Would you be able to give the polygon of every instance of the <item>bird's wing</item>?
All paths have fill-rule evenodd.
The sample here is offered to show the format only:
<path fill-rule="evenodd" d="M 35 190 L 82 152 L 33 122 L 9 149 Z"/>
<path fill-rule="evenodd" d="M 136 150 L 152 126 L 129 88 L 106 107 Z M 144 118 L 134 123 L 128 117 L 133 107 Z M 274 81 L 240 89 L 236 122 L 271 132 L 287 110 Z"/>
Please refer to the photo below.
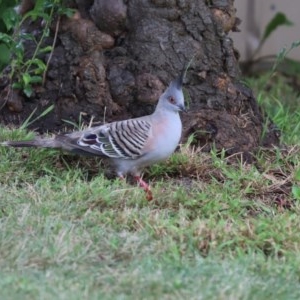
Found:
<path fill-rule="evenodd" d="M 134 159 L 139 157 L 145 154 L 145 145 L 151 134 L 151 121 L 144 118 L 145 119 L 133 119 L 115 122 L 107 124 L 97 127 L 88 129 L 87 131 L 83 131 L 79 137 L 73 134 L 57 137 L 62 141 L 66 138 L 65 142 L 72 143 L 74 152 L 90 154 L 109 157 L 111 158 Z"/>

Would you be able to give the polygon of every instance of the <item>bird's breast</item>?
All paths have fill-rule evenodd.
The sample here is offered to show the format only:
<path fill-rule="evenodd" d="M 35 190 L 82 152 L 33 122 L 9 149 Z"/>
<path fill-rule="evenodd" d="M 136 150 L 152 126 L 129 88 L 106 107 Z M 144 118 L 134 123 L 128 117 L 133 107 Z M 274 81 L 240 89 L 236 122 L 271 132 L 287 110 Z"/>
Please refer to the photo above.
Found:
<path fill-rule="evenodd" d="M 175 150 L 180 140 L 182 132 L 182 124 L 180 119 L 179 114 L 176 114 L 171 117 L 158 118 L 157 123 L 153 123 L 152 130 L 152 134 L 149 140 L 149 148 L 151 148 L 151 156 L 155 157 L 157 161 L 165 159 L 171 155 Z"/>

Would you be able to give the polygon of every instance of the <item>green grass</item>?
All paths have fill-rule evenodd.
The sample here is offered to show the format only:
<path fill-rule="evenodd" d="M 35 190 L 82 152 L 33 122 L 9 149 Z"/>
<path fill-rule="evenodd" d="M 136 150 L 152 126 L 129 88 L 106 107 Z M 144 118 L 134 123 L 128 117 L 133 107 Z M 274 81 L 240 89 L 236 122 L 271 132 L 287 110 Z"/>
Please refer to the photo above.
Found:
<path fill-rule="evenodd" d="M 148 203 L 142 190 L 133 185 L 117 179 L 108 179 L 103 172 L 104 165 L 95 158 L 81 158 L 43 149 L 22 149 L 0 148 L 0 299 L 283 299 L 300 299 L 300 201 L 292 187 L 299 187 L 300 154 L 299 133 L 291 128 L 299 125 L 299 110 L 292 101 L 283 103 L 279 87 L 267 94 L 260 86 L 260 100 L 272 117 L 276 116 L 283 133 L 281 138 L 289 144 L 283 149 L 262 150 L 257 153 L 255 165 L 247 165 L 232 158 L 219 157 L 215 152 L 205 153 L 185 145 L 165 163 L 151 167 L 144 176 L 151 184 L 155 200 Z M 33 134 L 18 129 L 12 130 L 0 128 L 0 140 L 28 138 Z M 282 84 L 282 92 L 286 98 L 296 97 L 293 91 L 289 97 Z M 254 87 L 259 86 L 261 78 L 250 82 Z"/>

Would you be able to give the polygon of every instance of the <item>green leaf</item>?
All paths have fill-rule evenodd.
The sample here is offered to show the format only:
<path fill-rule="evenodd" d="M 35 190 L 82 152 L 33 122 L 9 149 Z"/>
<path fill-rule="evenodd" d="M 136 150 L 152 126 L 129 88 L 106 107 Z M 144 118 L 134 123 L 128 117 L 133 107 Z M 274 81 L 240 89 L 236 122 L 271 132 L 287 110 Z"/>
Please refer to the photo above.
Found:
<path fill-rule="evenodd" d="M 34 65 L 38 66 L 38 68 L 42 71 L 43 71 L 47 68 L 46 67 L 45 63 L 41 60 L 37 58 L 29 60 L 25 63 L 26 67 L 27 65 L 31 66 Z"/>
<path fill-rule="evenodd" d="M 33 83 L 42 83 L 42 79 L 43 80 L 41 76 L 38 76 L 34 75 L 36 76 L 31 76 L 30 82 Z"/>
<path fill-rule="evenodd" d="M 39 53 L 47 53 L 52 51 L 53 47 L 51 46 L 46 46 L 46 47 L 39 49 Z"/>
<path fill-rule="evenodd" d="M 8 45 L 9 44 L 13 41 L 11 37 L 11 36 L 8 35 L 4 33 L 0 33 L 0 41 L 1 41 L 6 44 Z"/>
<path fill-rule="evenodd" d="M 49 19 L 49 14 L 44 13 L 42 12 L 38 12 L 34 10 L 30 10 L 32 11 L 28 11 L 24 16 L 23 19 L 26 19 L 30 17 L 34 22 L 38 17 L 39 19 L 39 17 L 44 19 L 47 20 Z"/>
<path fill-rule="evenodd" d="M 26 73 L 24 75 L 23 73 L 22 79 L 25 87 L 26 86 L 27 86 L 33 83 L 41 83 L 42 81 L 42 77 L 40 76 L 31 76 L 30 74 Z"/>
<path fill-rule="evenodd" d="M 20 39 L 20 42 L 19 40 L 17 44 L 16 42 L 16 48 L 19 48 L 23 50 L 24 52 L 24 46 L 22 41 Z"/>
<path fill-rule="evenodd" d="M 287 26 L 291 26 L 294 25 L 286 16 L 286 15 L 280 12 L 279 11 L 267 25 L 264 32 L 262 40 L 266 40 L 279 26 L 283 26 L 283 25 Z"/>
<path fill-rule="evenodd" d="M 76 10 L 71 8 L 60 7 L 59 9 L 58 7 L 58 14 L 61 15 L 65 15 L 69 18 L 70 18 L 75 14 Z"/>
<path fill-rule="evenodd" d="M 37 109 L 37 106 L 31 113 L 29 116 L 24 122 L 21 126 L 21 127 L 19 128 L 24 129 L 30 124 L 30 120 L 33 116 Z"/>
<path fill-rule="evenodd" d="M 282 50 L 281 48 L 278 54 L 277 55 L 277 59 L 282 60 L 283 60 L 288 52 L 287 48 L 285 47 L 287 46 L 283 47 Z"/>
<path fill-rule="evenodd" d="M 50 35 L 50 31 L 49 27 L 46 27 L 44 30 L 44 35 L 45 37 L 49 37 Z"/>
<path fill-rule="evenodd" d="M 2 14 L 2 19 L 8 31 L 12 29 L 17 25 L 19 20 L 19 16 L 16 12 L 12 7 L 9 7 L 4 10 Z"/>
<path fill-rule="evenodd" d="M 300 40 L 296 40 L 298 41 L 294 41 L 291 46 L 291 50 L 300 46 Z"/>
<path fill-rule="evenodd" d="M 46 115 L 54 109 L 54 105 L 53 104 L 51 105 L 40 114 L 37 119 L 38 119 L 45 116 Z"/>
<path fill-rule="evenodd" d="M 0 43 L 0 62 L 1 66 L 2 64 L 4 65 L 8 63 L 10 58 L 10 51 L 8 47 L 4 44 Z"/>
<path fill-rule="evenodd" d="M 277 55 L 276 60 L 272 68 L 272 72 L 276 72 L 275 71 L 279 64 L 283 61 L 286 56 L 288 52 L 287 48 L 286 47 L 286 46 L 282 48 Z"/>
<path fill-rule="evenodd" d="M 34 10 L 36 12 L 43 12 L 44 8 L 45 2 L 44 0 L 36 0 Z"/>
<path fill-rule="evenodd" d="M 295 185 L 293 186 L 292 187 L 292 193 L 294 197 L 298 200 L 300 200 L 300 187 Z"/>
<path fill-rule="evenodd" d="M 16 82 L 12 84 L 12 88 L 15 89 L 21 89 L 22 87 L 22 83 L 18 82 Z"/>
<path fill-rule="evenodd" d="M 24 94 L 28 97 L 28 98 L 32 95 L 33 91 L 31 86 L 29 85 L 27 86 L 23 89 Z"/>
<path fill-rule="evenodd" d="M 30 74 L 26 73 L 22 75 L 22 80 L 25 86 L 29 85 L 30 81 L 31 83 L 31 78 Z"/>
<path fill-rule="evenodd" d="M 34 40 L 34 38 L 33 34 L 24 32 L 22 32 L 21 31 L 20 36 L 21 39 L 30 40 Z"/>

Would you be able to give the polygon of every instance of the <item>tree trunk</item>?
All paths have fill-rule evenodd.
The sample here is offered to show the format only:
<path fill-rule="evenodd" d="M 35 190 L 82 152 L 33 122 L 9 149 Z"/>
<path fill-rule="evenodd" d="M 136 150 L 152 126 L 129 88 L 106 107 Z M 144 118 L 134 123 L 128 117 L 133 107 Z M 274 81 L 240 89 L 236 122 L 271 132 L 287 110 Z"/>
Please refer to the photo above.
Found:
<path fill-rule="evenodd" d="M 31 127 L 43 131 L 59 131 L 68 124 L 63 119 L 78 123 L 80 113 L 87 122 L 93 117 L 96 124 L 121 119 L 140 116 L 151 113 L 159 96 L 169 82 L 179 74 L 187 62 L 193 59 L 185 80 L 186 101 L 189 107 L 189 113 L 182 116 L 184 124 L 184 138 L 193 133 L 196 143 L 208 150 L 214 145 L 218 149 L 224 148 L 230 153 L 251 151 L 261 144 L 264 120 L 251 90 L 241 83 L 236 51 L 227 33 L 231 30 L 235 30 L 238 23 L 233 5 L 234 0 L 101 0 L 78 0 L 69 7 L 76 7 L 77 11 L 72 18 L 64 17 L 53 22 L 51 38 L 47 43 L 51 45 L 56 29 L 58 34 L 52 57 L 50 61 L 44 86 L 36 86 L 32 99 L 27 99 L 22 93 L 9 89 L 2 77 L 2 96 L 6 91 L 5 106 L 1 112 L 2 123 L 20 124 L 37 107 L 36 116 L 42 113 L 51 103 L 55 104 L 55 109 L 45 117 L 33 123 Z M 265 136 L 267 145 L 278 143 L 277 135 L 271 130 Z M 25 30 L 33 30 L 31 22 Z M 49 56 L 44 58 L 46 62 Z"/>

